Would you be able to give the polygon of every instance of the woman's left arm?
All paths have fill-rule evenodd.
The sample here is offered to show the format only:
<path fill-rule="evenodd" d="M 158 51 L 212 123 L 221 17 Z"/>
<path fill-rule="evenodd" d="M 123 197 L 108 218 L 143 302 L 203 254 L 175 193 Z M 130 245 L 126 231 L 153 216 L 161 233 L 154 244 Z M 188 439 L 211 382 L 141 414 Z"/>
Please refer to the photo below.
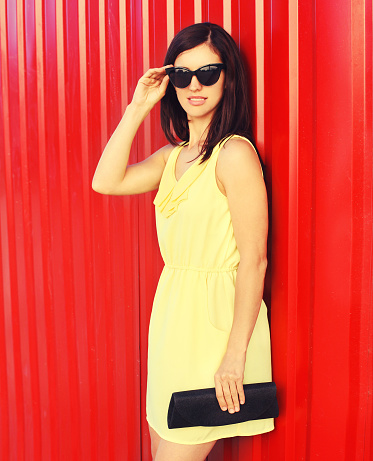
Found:
<path fill-rule="evenodd" d="M 268 207 L 266 190 L 258 157 L 253 147 L 244 140 L 236 139 L 230 139 L 219 154 L 219 158 L 216 169 L 217 183 L 222 192 L 227 196 L 235 238 L 240 256 L 240 261 L 237 272 L 235 291 L 234 317 L 226 351 L 220 366 L 215 375 L 215 386 L 217 399 L 222 410 L 232 412 L 239 411 L 240 406 L 245 400 L 243 385 L 244 372 L 247 348 L 254 328 L 262 301 L 264 280 L 267 264 L 266 252 L 267 248 L 268 218 Z"/>

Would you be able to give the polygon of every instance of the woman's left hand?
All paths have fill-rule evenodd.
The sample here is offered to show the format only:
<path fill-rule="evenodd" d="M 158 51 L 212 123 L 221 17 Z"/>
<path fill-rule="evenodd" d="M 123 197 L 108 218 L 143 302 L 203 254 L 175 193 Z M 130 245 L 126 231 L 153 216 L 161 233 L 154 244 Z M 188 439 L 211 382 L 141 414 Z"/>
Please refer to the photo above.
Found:
<path fill-rule="evenodd" d="M 245 398 L 243 387 L 244 369 L 245 368 L 246 354 L 235 354 L 227 352 L 224 356 L 220 366 L 214 376 L 215 384 L 216 396 L 220 406 L 223 411 L 227 410 L 231 413 L 238 412 L 240 409 L 240 404 L 244 404 Z"/>

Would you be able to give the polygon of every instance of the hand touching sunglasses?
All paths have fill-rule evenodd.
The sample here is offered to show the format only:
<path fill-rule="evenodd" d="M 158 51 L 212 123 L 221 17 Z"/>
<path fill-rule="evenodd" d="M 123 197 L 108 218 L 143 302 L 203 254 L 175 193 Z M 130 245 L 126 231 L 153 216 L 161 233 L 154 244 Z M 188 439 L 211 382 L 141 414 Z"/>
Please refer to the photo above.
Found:
<path fill-rule="evenodd" d="M 193 71 L 185 67 L 170 67 L 165 69 L 167 74 L 169 77 L 172 84 L 177 88 L 186 88 L 191 82 L 193 76 L 196 76 L 201 85 L 208 86 L 214 85 L 219 79 L 222 70 L 226 68 L 226 65 L 221 63 L 211 64 L 205 65 Z"/>

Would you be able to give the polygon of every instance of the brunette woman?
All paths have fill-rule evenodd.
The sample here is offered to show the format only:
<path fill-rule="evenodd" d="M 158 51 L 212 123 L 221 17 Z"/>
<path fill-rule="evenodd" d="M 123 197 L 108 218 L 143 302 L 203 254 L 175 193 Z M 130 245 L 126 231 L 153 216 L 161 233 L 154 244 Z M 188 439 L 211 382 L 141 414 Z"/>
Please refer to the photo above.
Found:
<path fill-rule="evenodd" d="M 231 36 L 218 25 L 203 23 L 189 26 L 178 33 L 169 46 L 163 67 L 148 70 L 139 80 L 132 99 L 101 157 L 93 181 L 93 187 L 97 192 L 116 195 L 137 194 L 159 189 L 154 201 L 159 244 L 165 265 L 161 275 L 154 301 L 149 332 L 147 400 L 147 417 L 150 429 L 153 458 L 157 461 L 204 461 L 217 439 L 235 436 L 248 436 L 270 431 L 275 427 L 271 418 L 221 426 L 168 429 L 167 414 L 171 393 L 178 391 L 214 387 L 221 411 L 238 412 L 245 399 L 243 384 L 271 381 L 270 340 L 266 307 L 262 299 L 264 278 L 266 270 L 267 199 L 260 161 L 252 140 L 246 76 L 237 46 Z M 163 131 L 170 143 L 137 164 L 127 165 L 132 142 L 141 123 L 160 100 Z"/>

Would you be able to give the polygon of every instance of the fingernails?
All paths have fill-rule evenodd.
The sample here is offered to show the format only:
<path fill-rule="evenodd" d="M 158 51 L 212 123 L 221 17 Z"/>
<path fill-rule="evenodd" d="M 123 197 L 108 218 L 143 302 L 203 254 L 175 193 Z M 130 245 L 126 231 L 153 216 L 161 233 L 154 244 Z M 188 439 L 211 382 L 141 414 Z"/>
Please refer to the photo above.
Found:
<path fill-rule="evenodd" d="M 237 406 L 235 408 L 236 413 L 237 412 L 241 409 Z"/>
<path fill-rule="evenodd" d="M 226 411 L 227 409 L 228 408 L 224 406 L 223 408 L 222 406 L 222 411 Z"/>
<path fill-rule="evenodd" d="M 232 407 L 230 410 L 229 408 L 229 413 L 233 414 L 234 413 L 234 409 Z"/>

